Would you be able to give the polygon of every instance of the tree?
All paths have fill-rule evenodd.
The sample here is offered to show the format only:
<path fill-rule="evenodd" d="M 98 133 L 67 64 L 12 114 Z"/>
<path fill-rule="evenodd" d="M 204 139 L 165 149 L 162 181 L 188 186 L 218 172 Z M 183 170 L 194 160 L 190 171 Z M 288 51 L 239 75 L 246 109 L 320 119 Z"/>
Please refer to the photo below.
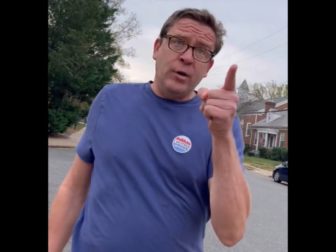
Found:
<path fill-rule="evenodd" d="M 255 83 L 252 85 L 251 92 L 252 94 L 256 96 L 259 100 L 263 100 L 267 96 L 267 92 L 266 88 L 263 84 L 259 83 Z"/>
<path fill-rule="evenodd" d="M 134 15 L 129 17 L 124 23 L 120 24 L 116 21 L 118 15 L 126 12 L 121 7 L 123 0 L 117 0 L 111 1 L 105 0 L 49 0 L 48 13 L 48 106 L 49 117 L 48 134 L 63 133 L 68 127 L 74 124 L 87 115 L 89 106 L 99 90 L 108 82 L 114 79 L 122 80 L 122 76 L 114 65 L 118 63 L 125 64 L 122 57 L 123 51 L 121 43 L 125 37 L 127 40 L 138 33 L 138 26 L 137 21 Z M 123 27 L 123 33 L 119 30 Z M 129 27 L 121 26 L 123 24 Z"/>
<path fill-rule="evenodd" d="M 281 86 L 283 86 L 282 93 L 283 98 L 284 97 L 288 97 L 288 84 L 284 84 Z"/>
<path fill-rule="evenodd" d="M 264 99 L 262 100 L 269 99 L 273 99 L 279 97 L 287 97 L 288 93 L 288 84 L 278 84 L 274 81 L 264 84 L 266 85 L 259 83 L 254 83 L 251 88 L 251 93 L 255 95 L 259 100 Z"/>
<path fill-rule="evenodd" d="M 281 89 L 283 89 L 279 86 L 273 81 L 271 82 L 266 83 L 266 85 L 267 95 L 269 99 L 273 99 L 277 97 L 281 97 Z"/>

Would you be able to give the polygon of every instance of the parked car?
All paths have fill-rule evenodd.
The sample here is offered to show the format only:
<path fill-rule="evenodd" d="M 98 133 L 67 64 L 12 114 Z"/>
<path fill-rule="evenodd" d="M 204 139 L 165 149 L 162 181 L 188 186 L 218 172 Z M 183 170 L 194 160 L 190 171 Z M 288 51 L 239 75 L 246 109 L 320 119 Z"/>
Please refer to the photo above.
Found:
<path fill-rule="evenodd" d="M 288 161 L 283 162 L 283 163 L 276 166 L 275 167 L 272 173 L 272 178 L 273 176 L 274 181 L 279 183 L 283 181 L 286 181 L 288 184 Z"/>

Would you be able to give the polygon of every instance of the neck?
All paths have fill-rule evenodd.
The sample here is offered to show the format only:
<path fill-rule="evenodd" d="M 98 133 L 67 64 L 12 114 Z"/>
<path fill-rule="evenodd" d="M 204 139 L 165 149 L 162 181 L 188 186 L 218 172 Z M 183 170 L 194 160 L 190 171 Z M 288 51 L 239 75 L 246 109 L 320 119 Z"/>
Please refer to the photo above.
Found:
<path fill-rule="evenodd" d="M 174 101 L 183 102 L 188 101 L 194 98 L 197 94 L 196 90 L 195 92 L 194 90 L 187 94 L 181 94 L 181 93 L 165 91 L 160 89 L 158 85 L 154 82 L 150 83 L 151 84 L 151 88 L 155 95 L 164 99 L 172 100 Z"/>

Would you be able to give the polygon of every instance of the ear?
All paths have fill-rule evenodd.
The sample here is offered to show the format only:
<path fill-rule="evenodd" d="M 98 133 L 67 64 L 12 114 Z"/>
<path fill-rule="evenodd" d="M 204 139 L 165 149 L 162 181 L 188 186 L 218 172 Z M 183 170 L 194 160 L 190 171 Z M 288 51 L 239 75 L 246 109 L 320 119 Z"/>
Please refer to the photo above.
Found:
<path fill-rule="evenodd" d="M 156 60 L 159 48 L 160 48 L 162 41 L 162 39 L 158 38 L 157 38 L 154 43 L 153 54 L 153 56 L 152 56 L 154 60 Z"/>

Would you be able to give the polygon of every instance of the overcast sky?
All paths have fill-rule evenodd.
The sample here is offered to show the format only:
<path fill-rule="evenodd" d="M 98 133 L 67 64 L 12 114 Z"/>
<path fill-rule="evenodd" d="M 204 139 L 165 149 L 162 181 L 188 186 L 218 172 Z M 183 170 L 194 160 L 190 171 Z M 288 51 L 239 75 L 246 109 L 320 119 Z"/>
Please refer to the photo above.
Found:
<path fill-rule="evenodd" d="M 129 12 L 135 13 L 139 22 L 142 33 L 136 37 L 125 43 L 124 48 L 133 47 L 135 50 L 135 57 L 124 57 L 131 67 L 121 70 L 129 82 L 145 82 L 154 78 L 154 61 L 152 57 L 153 44 L 159 33 L 161 27 L 164 22 L 172 12 L 178 9 L 186 7 L 205 8 L 214 14 L 223 24 L 227 32 L 222 50 L 214 58 L 215 62 L 207 77 L 201 81 L 198 87 L 203 87 L 214 88 L 222 86 L 229 66 L 233 64 L 238 64 L 238 69 L 236 78 L 238 87 L 244 79 L 248 84 L 273 82 L 274 81 L 279 84 L 287 83 L 287 31 L 287 0 L 125 0 L 123 7 Z"/>

